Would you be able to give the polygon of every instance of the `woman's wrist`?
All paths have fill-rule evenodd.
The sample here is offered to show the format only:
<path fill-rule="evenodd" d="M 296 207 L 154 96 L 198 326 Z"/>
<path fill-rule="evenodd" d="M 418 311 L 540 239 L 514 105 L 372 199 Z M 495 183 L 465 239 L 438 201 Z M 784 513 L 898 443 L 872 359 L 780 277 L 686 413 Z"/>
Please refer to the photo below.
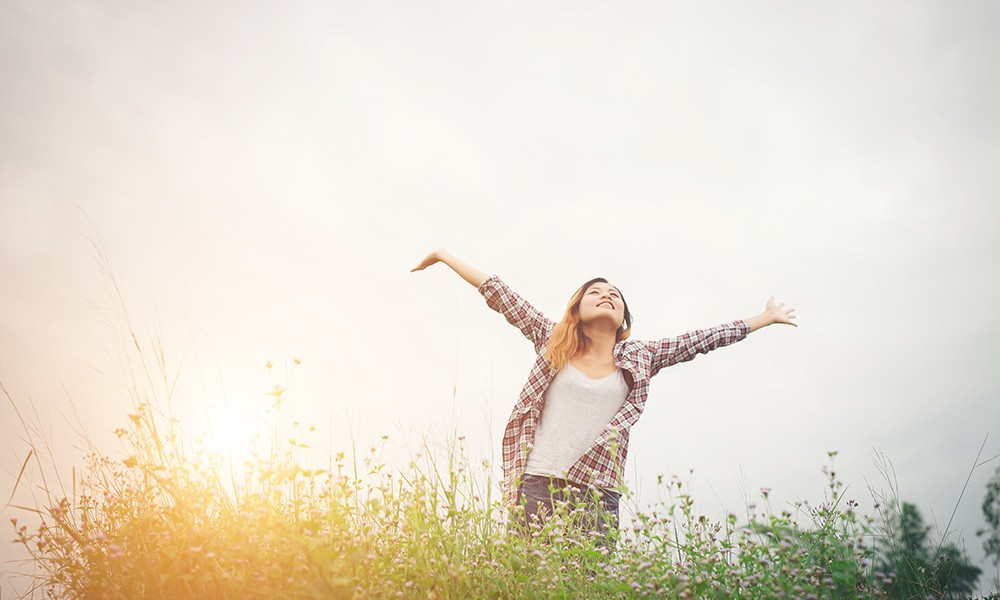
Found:
<path fill-rule="evenodd" d="M 749 327 L 749 331 L 752 332 L 769 325 L 773 323 L 773 321 L 767 314 L 762 312 L 745 320 Z"/>

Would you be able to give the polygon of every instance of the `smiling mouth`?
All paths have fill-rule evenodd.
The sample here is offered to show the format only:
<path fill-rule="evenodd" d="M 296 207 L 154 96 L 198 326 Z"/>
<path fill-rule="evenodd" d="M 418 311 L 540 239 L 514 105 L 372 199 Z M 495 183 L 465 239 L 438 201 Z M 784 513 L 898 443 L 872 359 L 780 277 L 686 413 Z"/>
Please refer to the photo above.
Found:
<path fill-rule="evenodd" d="M 614 309 L 614 305 L 608 302 L 603 302 L 597 305 L 599 307 L 603 306 L 607 306 L 610 308 Z"/>

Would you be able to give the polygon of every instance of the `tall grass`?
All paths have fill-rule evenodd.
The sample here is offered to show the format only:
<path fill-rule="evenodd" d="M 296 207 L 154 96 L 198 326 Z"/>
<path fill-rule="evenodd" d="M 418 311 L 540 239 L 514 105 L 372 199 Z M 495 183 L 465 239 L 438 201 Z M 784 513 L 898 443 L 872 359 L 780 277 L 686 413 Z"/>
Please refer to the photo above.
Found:
<path fill-rule="evenodd" d="M 593 533 L 576 529 L 564 511 L 525 537 L 507 532 L 508 511 L 483 482 L 487 465 L 471 466 L 460 439 L 451 440 L 444 453 L 418 452 L 406 468 L 388 469 L 379 459 L 378 445 L 365 452 L 338 453 L 327 468 L 315 469 L 305 462 L 309 432 L 272 429 L 236 480 L 227 474 L 223 460 L 185 439 L 178 421 L 148 401 L 137 402 L 117 433 L 126 448 L 122 460 L 92 449 L 84 470 L 74 474 L 65 495 L 47 493 L 41 505 L 23 508 L 34 519 L 13 520 L 17 541 L 25 546 L 38 570 L 31 591 L 56 598 L 342 598 L 371 597 L 435 598 L 628 597 L 710 598 L 889 598 L 895 574 L 875 572 L 875 522 L 858 511 L 858 501 L 846 497 L 833 467 L 835 453 L 829 453 L 822 501 L 813 507 L 806 501 L 775 512 L 766 488 L 743 522 L 734 514 L 719 522 L 696 513 L 685 482 L 676 477 L 659 480 L 664 501 L 636 515 L 630 528 L 615 533 L 611 551 Z M 31 458 L 40 462 L 46 448 L 32 447 Z M 281 408 L 277 401 L 269 414 L 273 423 L 279 419 Z M 926 596 L 944 597 L 944 591 L 926 588 Z"/>

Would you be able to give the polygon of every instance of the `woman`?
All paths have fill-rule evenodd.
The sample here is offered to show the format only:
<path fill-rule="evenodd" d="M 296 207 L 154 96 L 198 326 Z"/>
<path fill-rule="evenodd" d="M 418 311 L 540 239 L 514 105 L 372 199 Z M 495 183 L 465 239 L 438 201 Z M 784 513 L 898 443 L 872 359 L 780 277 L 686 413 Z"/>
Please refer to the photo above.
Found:
<path fill-rule="evenodd" d="M 663 368 L 738 341 L 757 329 L 776 323 L 796 326 L 794 310 L 769 299 L 762 314 L 670 338 L 648 341 L 629 340 L 632 318 L 622 293 L 603 278 L 591 279 L 574 293 L 559 324 L 548 319 L 494 275 L 489 276 L 440 248 L 426 257 L 411 273 L 442 261 L 480 291 L 489 307 L 500 313 L 533 343 L 537 358 L 507 424 L 503 440 L 504 497 L 514 506 L 525 506 L 518 519 L 523 525 L 552 513 L 557 499 L 576 503 L 589 498 L 592 521 L 601 532 L 617 527 L 619 490 L 622 483 L 630 429 L 644 410 L 650 379 Z"/>

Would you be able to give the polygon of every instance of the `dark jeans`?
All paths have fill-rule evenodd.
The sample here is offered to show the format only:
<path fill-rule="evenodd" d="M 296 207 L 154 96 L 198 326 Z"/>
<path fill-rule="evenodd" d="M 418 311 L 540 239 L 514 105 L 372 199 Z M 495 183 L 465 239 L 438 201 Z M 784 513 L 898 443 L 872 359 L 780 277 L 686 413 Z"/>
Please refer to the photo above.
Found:
<path fill-rule="evenodd" d="M 561 508 L 568 513 L 579 507 L 581 510 L 572 516 L 571 525 L 586 534 L 593 532 L 600 534 L 596 540 L 601 547 L 609 545 L 611 532 L 617 532 L 620 494 L 614 491 L 596 488 L 589 489 L 555 477 L 525 474 L 522 479 L 522 485 L 519 492 L 519 500 L 512 521 L 514 528 L 525 535 L 529 535 L 533 524 L 542 525 L 554 514 L 554 508 Z"/>

